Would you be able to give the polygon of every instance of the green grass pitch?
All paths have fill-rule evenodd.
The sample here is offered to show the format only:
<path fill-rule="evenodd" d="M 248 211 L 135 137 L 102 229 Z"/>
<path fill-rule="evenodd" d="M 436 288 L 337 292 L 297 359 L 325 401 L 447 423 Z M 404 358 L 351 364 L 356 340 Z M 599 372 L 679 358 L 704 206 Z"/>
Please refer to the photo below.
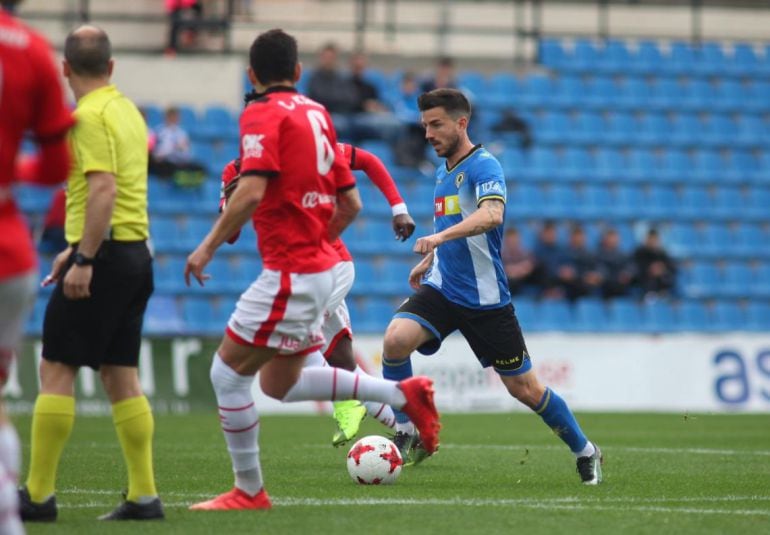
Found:
<path fill-rule="evenodd" d="M 319 416 L 264 416 L 261 428 L 262 464 L 274 508 L 270 512 L 194 513 L 187 510 L 189 504 L 229 489 L 233 483 L 229 462 L 215 412 L 156 418 L 155 464 L 158 484 L 167 512 L 166 521 L 138 524 L 134 522 L 105 525 L 94 519 L 117 504 L 125 484 L 124 467 L 110 419 L 79 417 L 61 464 L 58 482 L 59 520 L 56 525 L 28 525 L 28 533 L 161 533 L 360 534 L 481 534 L 510 533 L 539 534 L 732 533 L 749 534 L 770 533 L 770 415 L 581 414 L 581 425 L 605 451 L 604 484 L 588 488 L 580 485 L 572 455 L 534 415 L 523 413 L 495 415 L 445 415 L 441 451 L 422 465 L 404 469 L 395 486 L 359 486 L 350 480 L 345 467 L 346 448 L 331 448 L 332 419 Z M 15 419 L 25 445 L 29 441 L 29 417 Z M 366 434 L 382 434 L 382 428 L 367 419 L 361 431 Z"/>

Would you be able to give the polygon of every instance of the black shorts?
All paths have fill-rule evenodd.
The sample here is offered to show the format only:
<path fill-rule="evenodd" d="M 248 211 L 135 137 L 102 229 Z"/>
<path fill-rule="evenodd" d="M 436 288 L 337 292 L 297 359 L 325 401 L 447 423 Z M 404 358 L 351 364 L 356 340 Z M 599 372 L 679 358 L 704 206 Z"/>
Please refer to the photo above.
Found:
<path fill-rule="evenodd" d="M 492 309 L 472 309 L 461 306 L 450 301 L 440 292 L 431 286 L 423 284 L 419 290 L 401 305 L 394 317 L 412 319 L 432 333 L 436 337 L 418 348 L 419 352 L 426 355 L 434 354 L 439 348 L 443 339 L 456 330 L 460 331 L 483 367 L 492 366 L 499 375 L 518 375 L 531 370 L 531 362 L 519 324 L 511 304 Z"/>
<path fill-rule="evenodd" d="M 89 298 L 77 300 L 67 299 L 62 292 L 64 275 L 74 261 L 74 253 L 70 258 L 51 296 L 46 309 L 43 328 L 43 358 L 77 367 L 88 366 L 98 371 L 100 364 L 137 367 L 139 356 L 143 318 L 147 303 L 154 289 L 153 281 L 152 258 L 145 242 L 124 242 L 108 241 L 103 244 L 96 255 Z"/>

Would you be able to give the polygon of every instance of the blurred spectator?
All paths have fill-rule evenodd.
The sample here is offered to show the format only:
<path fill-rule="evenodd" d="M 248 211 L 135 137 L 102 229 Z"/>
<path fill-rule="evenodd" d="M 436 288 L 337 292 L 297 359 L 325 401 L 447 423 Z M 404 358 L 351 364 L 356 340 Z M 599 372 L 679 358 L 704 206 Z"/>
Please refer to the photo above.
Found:
<path fill-rule="evenodd" d="M 599 270 L 596 257 L 587 247 L 585 231 L 580 225 L 573 225 L 570 232 L 569 245 L 566 252 L 565 259 L 558 272 L 559 282 L 563 285 L 567 300 L 574 301 L 581 297 L 593 294 L 598 290 L 602 282 L 602 276 Z"/>
<path fill-rule="evenodd" d="M 319 51 L 317 64 L 315 70 L 310 74 L 307 89 L 307 96 L 325 106 L 332 117 L 338 136 L 346 140 L 353 140 L 353 134 L 352 115 L 359 103 L 358 91 L 355 85 L 338 70 L 338 50 L 335 44 L 329 42 Z"/>
<path fill-rule="evenodd" d="M 629 294 L 634 277 L 634 267 L 629 255 L 620 249 L 620 238 L 618 232 L 613 228 L 609 228 L 602 234 L 596 255 L 599 268 L 603 277 L 601 289 L 603 298 L 608 299 L 615 297 L 624 296 Z"/>
<path fill-rule="evenodd" d="M 536 265 L 533 279 L 542 291 L 542 297 L 549 298 L 559 298 L 564 296 L 564 291 L 562 283 L 563 276 L 569 274 L 563 269 L 566 259 L 566 251 L 558 242 L 557 230 L 556 225 L 553 221 L 548 220 L 543 223 L 534 251 Z"/>
<path fill-rule="evenodd" d="M 39 247 L 40 252 L 45 253 L 58 253 L 69 247 L 64 234 L 66 198 L 66 190 L 62 187 L 57 190 L 52 197 L 50 205 L 44 219 L 42 233 L 40 238 Z"/>
<path fill-rule="evenodd" d="M 442 57 L 438 59 L 435 68 L 434 75 L 423 81 L 420 86 L 421 92 L 428 92 L 438 88 L 458 88 L 456 77 L 455 67 L 453 59 L 449 57 Z"/>
<path fill-rule="evenodd" d="M 503 265 L 507 278 L 510 291 L 512 295 L 517 295 L 521 293 L 524 286 L 532 282 L 532 278 L 535 268 L 535 260 L 532 253 L 523 247 L 518 230 L 514 228 L 510 228 L 505 232 L 502 250 L 502 255 Z"/>
<path fill-rule="evenodd" d="M 396 141 L 394 149 L 396 164 L 413 168 L 427 163 L 425 152 L 427 141 L 425 137 L 425 131 L 421 123 L 421 115 L 417 103 L 417 99 L 420 95 L 414 73 L 407 71 L 403 76 L 400 83 L 399 90 L 394 99 L 393 105 L 397 119 L 404 125 L 404 133 Z"/>
<path fill-rule="evenodd" d="M 166 55 L 175 55 L 178 50 L 180 31 L 183 24 L 183 20 L 188 17 L 196 19 L 200 19 L 202 15 L 202 3 L 198 0 L 165 0 L 165 6 L 167 14 L 169 17 L 169 38 L 166 50 Z M 184 36 L 185 44 L 191 44 L 195 39 L 195 33 L 190 29 Z"/>
<path fill-rule="evenodd" d="M 179 123 L 179 109 L 171 107 L 166 110 L 164 123 L 155 134 L 155 143 L 149 159 L 149 173 L 165 178 L 173 178 L 177 184 L 185 186 L 199 185 L 205 178 L 205 169 L 202 164 L 194 160 L 191 152 L 189 136 Z"/>
<path fill-rule="evenodd" d="M 382 139 L 392 142 L 396 141 L 403 129 L 400 122 L 384 103 L 377 87 L 365 78 L 365 73 L 368 61 L 365 53 L 359 51 L 353 53 L 350 58 L 350 82 L 355 89 L 355 104 L 353 108 L 353 132 L 356 142 L 365 139 Z"/>
<path fill-rule="evenodd" d="M 645 298 L 669 295 L 674 288 L 676 281 L 676 266 L 674 261 L 663 248 L 660 242 L 659 234 L 655 228 L 651 228 L 647 233 L 645 241 L 634 251 L 634 256 L 639 284 Z"/>
<path fill-rule="evenodd" d="M 532 137 L 529 125 L 523 118 L 516 114 L 514 110 L 510 109 L 506 109 L 502 111 L 500 118 L 496 124 L 492 127 L 492 131 L 496 133 L 512 133 L 517 135 L 521 149 L 528 150 L 532 144 Z"/>

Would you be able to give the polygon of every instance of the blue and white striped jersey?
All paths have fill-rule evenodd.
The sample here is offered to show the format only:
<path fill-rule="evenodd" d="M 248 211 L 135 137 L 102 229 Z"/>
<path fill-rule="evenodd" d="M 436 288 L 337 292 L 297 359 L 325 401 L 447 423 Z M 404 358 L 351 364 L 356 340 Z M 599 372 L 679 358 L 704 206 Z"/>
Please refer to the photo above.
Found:
<path fill-rule="evenodd" d="M 422 281 L 437 289 L 449 300 L 466 308 L 491 309 L 507 305 L 511 300 L 501 256 L 503 229 L 501 225 L 483 234 L 449 241 L 436 248 L 433 265 Z M 450 170 L 443 164 L 436 172 L 436 184 L 434 198 L 434 228 L 437 233 L 460 222 L 476 210 L 483 200 L 492 199 L 506 200 L 506 185 L 502 169 L 496 158 L 479 144 Z"/>

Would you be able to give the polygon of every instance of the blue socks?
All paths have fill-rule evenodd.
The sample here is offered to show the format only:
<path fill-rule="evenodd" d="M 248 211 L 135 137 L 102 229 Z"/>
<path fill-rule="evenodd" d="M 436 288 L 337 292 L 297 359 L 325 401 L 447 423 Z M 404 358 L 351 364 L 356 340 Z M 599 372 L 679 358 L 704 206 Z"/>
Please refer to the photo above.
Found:
<path fill-rule="evenodd" d="M 577 454 L 585 449 L 588 441 L 564 400 L 549 388 L 546 388 L 543 396 L 537 406 L 533 409 L 556 434 L 562 440 L 569 446 L 571 451 Z"/>
<path fill-rule="evenodd" d="M 382 371 L 384 379 L 399 381 L 410 378 L 413 376 L 411 361 L 410 356 L 403 360 L 390 360 L 384 357 L 382 361 L 383 367 Z M 393 409 L 397 424 L 398 423 L 404 424 L 410 422 L 409 418 L 402 412 L 394 408 Z"/>

